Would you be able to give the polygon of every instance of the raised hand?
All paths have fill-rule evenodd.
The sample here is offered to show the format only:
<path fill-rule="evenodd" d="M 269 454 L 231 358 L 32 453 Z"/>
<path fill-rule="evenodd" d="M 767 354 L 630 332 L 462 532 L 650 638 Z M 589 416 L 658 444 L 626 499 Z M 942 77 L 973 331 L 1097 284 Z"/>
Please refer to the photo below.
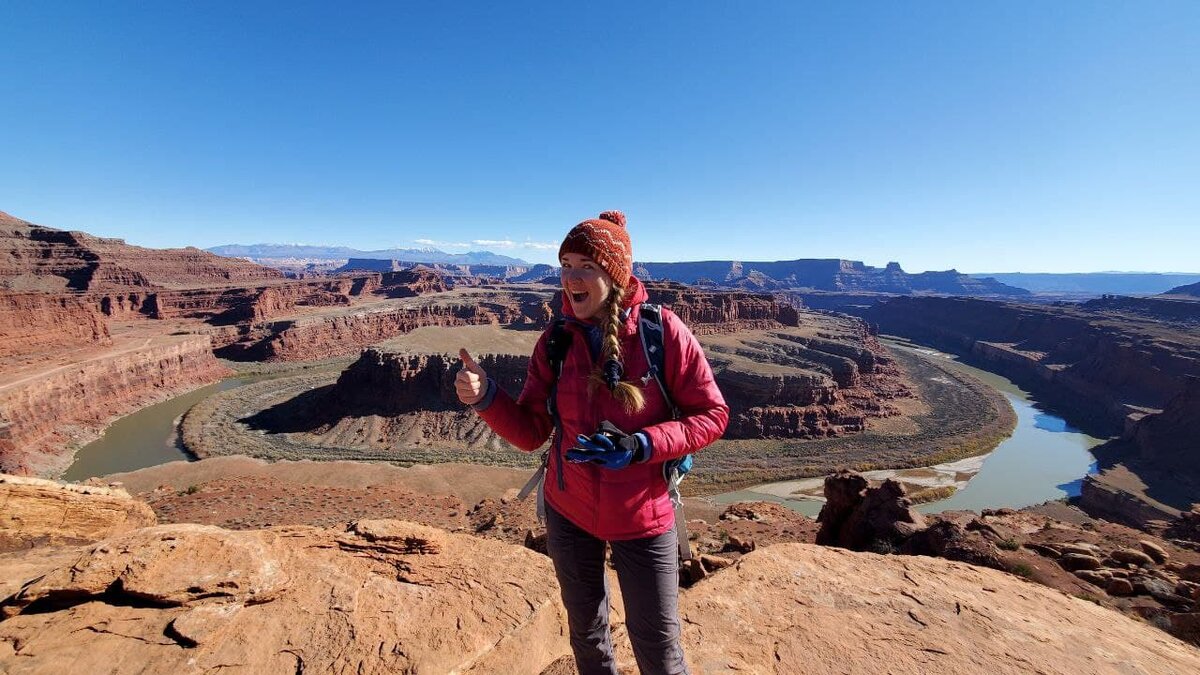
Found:
<path fill-rule="evenodd" d="M 468 406 L 479 402 L 487 392 L 487 373 L 482 367 L 478 365 L 465 348 L 460 348 L 459 355 L 463 366 L 456 376 L 455 381 L 456 392 L 460 401 Z"/>

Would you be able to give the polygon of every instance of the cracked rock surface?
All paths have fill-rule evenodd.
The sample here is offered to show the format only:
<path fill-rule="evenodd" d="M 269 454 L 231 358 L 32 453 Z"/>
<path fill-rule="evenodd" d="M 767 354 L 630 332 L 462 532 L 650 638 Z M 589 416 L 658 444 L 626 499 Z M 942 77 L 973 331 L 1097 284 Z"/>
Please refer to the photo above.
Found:
<path fill-rule="evenodd" d="M 360 521 L 345 532 L 300 526 L 256 531 L 232 531 L 205 525 L 163 525 L 117 536 L 87 548 L 75 559 L 37 577 L 0 604 L 0 673 L 168 673 L 191 672 L 255 673 L 396 672 L 462 673 L 539 672 L 569 651 L 558 593 L 549 559 L 526 549 L 398 521 Z"/>

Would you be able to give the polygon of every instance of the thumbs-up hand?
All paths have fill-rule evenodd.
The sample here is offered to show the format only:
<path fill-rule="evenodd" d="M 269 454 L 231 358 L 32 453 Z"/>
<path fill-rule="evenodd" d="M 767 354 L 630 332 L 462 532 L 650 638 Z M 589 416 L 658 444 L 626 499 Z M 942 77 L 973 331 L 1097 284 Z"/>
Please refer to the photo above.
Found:
<path fill-rule="evenodd" d="M 457 374 L 455 380 L 456 392 L 460 401 L 467 405 L 472 405 L 482 400 L 487 390 L 487 373 L 471 356 L 467 350 L 460 348 L 459 355 L 463 365 L 462 369 Z"/>

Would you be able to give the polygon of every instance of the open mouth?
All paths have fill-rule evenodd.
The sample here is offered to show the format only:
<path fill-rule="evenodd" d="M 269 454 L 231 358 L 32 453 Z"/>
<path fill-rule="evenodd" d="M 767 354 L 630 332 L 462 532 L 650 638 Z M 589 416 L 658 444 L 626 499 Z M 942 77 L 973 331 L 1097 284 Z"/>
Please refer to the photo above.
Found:
<path fill-rule="evenodd" d="M 580 303 L 584 302 L 587 298 L 589 294 L 586 292 L 581 292 L 577 293 L 574 292 L 570 293 L 571 298 L 574 303 Z"/>

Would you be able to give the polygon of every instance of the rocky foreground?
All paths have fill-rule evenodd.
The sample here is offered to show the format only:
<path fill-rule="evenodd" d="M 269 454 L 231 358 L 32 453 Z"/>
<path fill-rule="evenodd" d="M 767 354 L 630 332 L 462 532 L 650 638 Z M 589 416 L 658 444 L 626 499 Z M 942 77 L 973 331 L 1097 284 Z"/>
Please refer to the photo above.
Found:
<path fill-rule="evenodd" d="M 361 519 L 337 529 L 295 525 L 237 531 L 198 523 L 129 528 L 131 513 L 144 513 L 144 507 L 113 508 L 112 499 L 138 504 L 115 489 L 93 495 L 74 489 L 4 483 L 6 505 L 19 505 L 28 522 L 41 510 L 59 515 L 56 542 L 106 536 L 92 545 L 41 545 L 0 554 L 0 664 L 0 673 L 347 672 L 572 673 L 563 615 L 549 559 L 524 547 L 403 521 Z M 805 544 L 760 546 L 682 592 L 683 639 L 693 673 L 929 673 L 1180 673 L 1200 670 L 1200 651 L 1152 627 L 1090 602 L 990 569 L 930 557 L 878 555 Z M 617 596 L 612 613 L 622 672 L 635 672 Z M 11 534 L 25 527 L 9 518 L 2 527 Z M 108 500 L 100 511 L 88 511 L 96 499 Z M 112 532 L 98 527 L 107 517 Z"/>

